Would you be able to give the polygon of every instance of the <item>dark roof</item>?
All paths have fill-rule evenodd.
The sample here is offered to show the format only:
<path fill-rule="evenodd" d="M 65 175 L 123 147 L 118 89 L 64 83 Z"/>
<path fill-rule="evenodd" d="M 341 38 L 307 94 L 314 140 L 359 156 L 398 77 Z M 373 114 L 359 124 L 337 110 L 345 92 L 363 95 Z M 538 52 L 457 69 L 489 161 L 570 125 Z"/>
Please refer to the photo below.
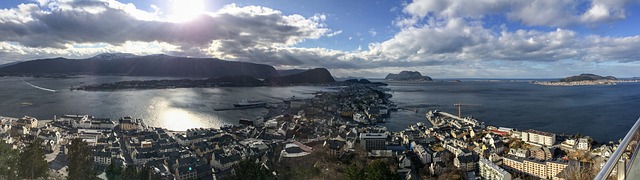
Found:
<path fill-rule="evenodd" d="M 232 162 L 234 162 L 242 160 L 242 157 L 238 154 L 232 155 L 226 156 L 228 155 L 217 155 L 216 153 L 216 160 L 220 162 L 222 164 L 226 164 Z"/>
<path fill-rule="evenodd" d="M 288 147 L 290 148 L 286 148 L 285 151 L 288 153 L 298 153 L 305 152 L 299 147 Z"/>
<path fill-rule="evenodd" d="M 328 146 L 328 148 L 333 149 L 341 149 L 345 144 L 344 142 L 335 140 L 329 140 L 325 141 L 325 146 Z"/>

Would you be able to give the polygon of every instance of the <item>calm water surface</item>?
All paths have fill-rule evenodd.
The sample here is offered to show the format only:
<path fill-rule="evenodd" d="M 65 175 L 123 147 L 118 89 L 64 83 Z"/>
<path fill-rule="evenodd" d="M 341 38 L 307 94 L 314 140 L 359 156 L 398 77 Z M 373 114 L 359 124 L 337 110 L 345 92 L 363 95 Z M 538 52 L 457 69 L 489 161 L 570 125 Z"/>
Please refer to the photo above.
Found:
<path fill-rule="evenodd" d="M 622 138 L 640 114 L 640 84 L 621 84 L 613 86 L 588 86 L 562 87 L 540 86 L 525 82 L 491 82 L 465 81 L 460 83 L 448 82 L 437 82 L 417 84 L 392 83 L 388 87 L 397 105 L 411 110 L 394 112 L 385 125 L 391 130 L 396 131 L 420 121 L 425 122 L 424 113 L 430 109 L 438 109 L 457 114 L 457 107 L 452 105 L 459 102 L 467 105 L 462 107 L 462 116 L 473 116 L 490 125 L 511 127 L 519 129 L 535 129 L 559 133 L 575 134 L 579 133 L 591 136 L 600 141 L 614 140 Z M 69 86 L 130 80 L 167 79 L 169 78 L 94 76 L 86 76 L 81 78 L 57 79 L 6 77 L 0 78 L 0 115 L 16 117 L 26 115 L 34 116 L 40 119 L 51 119 L 53 115 L 68 114 L 90 114 L 95 116 L 116 118 L 127 115 L 145 119 L 147 125 L 164 127 L 175 130 L 182 130 L 194 127 L 218 127 L 224 124 L 236 123 L 239 118 L 252 118 L 266 114 L 266 109 L 255 109 L 236 111 L 214 111 L 213 108 L 228 107 L 239 100 L 253 98 L 274 102 L 294 95 L 298 97 L 312 97 L 309 93 L 317 91 L 329 91 L 324 87 L 297 86 L 293 87 L 217 88 L 197 88 L 111 91 L 103 92 L 69 91 Z M 56 92 L 45 91 L 30 86 L 23 81 L 45 88 L 59 90 Z"/>

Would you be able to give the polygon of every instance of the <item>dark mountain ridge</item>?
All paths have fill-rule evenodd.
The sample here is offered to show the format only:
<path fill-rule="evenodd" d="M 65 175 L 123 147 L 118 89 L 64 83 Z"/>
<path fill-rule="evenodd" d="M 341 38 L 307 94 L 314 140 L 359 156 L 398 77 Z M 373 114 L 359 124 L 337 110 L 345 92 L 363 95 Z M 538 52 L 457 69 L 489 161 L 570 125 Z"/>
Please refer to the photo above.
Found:
<path fill-rule="evenodd" d="M 266 85 L 285 85 L 306 84 L 320 84 L 331 83 L 336 82 L 328 70 L 324 68 L 315 68 L 301 73 L 289 75 L 287 76 L 267 78 L 264 81 Z"/>
<path fill-rule="evenodd" d="M 277 70 L 280 76 L 284 76 L 296 74 L 304 72 L 310 69 L 287 69 L 285 70 Z"/>
<path fill-rule="evenodd" d="M 269 65 L 241 62 L 227 61 L 214 58 L 196 58 L 178 57 L 163 55 L 138 56 L 127 54 L 101 54 L 95 57 L 84 59 L 69 59 L 63 58 L 41 59 L 22 62 L 4 67 L 0 67 L 0 74 L 69 74 L 92 75 L 115 75 L 138 76 L 160 76 L 183 77 L 212 77 L 235 76 L 248 76 L 261 79 L 280 76 L 275 68 Z"/>

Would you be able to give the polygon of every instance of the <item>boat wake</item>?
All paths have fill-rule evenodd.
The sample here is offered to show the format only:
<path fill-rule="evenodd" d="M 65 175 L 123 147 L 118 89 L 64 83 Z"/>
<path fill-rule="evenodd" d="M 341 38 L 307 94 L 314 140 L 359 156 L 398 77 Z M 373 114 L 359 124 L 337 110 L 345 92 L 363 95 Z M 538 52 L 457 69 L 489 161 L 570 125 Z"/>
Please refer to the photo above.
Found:
<path fill-rule="evenodd" d="M 23 80 L 23 82 L 32 87 L 42 90 L 52 92 L 57 92 L 57 90 L 50 89 L 34 85 L 30 83 Z"/>

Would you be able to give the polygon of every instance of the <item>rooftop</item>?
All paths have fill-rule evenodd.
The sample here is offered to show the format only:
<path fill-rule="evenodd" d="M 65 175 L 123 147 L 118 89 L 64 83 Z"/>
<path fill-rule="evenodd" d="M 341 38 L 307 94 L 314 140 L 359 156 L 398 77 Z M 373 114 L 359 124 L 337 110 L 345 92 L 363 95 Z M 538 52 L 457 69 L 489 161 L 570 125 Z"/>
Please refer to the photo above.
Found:
<path fill-rule="evenodd" d="M 530 129 L 526 130 L 525 130 L 522 132 L 533 133 L 547 136 L 554 136 L 555 134 L 553 133 L 541 131 Z"/>

